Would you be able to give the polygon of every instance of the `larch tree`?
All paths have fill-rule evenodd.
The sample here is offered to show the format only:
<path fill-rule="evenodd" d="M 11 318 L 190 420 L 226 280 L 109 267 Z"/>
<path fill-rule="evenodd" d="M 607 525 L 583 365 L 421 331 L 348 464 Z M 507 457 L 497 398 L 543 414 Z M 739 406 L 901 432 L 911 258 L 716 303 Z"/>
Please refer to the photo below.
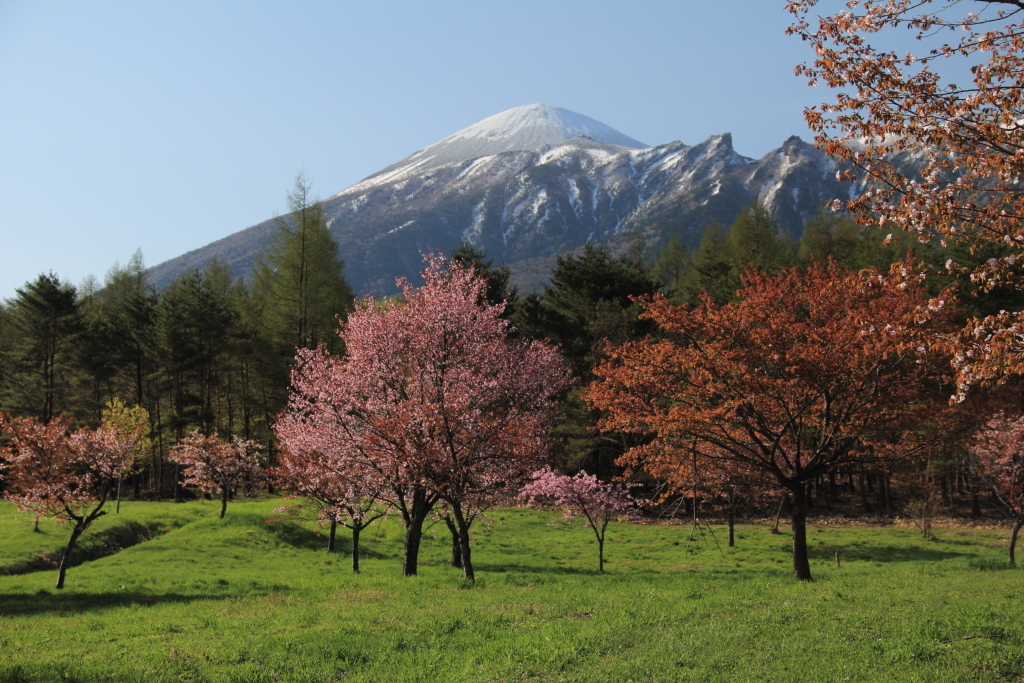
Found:
<path fill-rule="evenodd" d="M 470 508 L 486 492 L 513 489 L 538 467 L 550 447 L 547 434 L 554 408 L 553 397 L 569 385 L 570 373 L 556 350 L 541 342 L 509 338 L 510 324 L 501 318 L 503 307 L 486 301 L 486 281 L 471 268 L 429 255 L 422 288 L 401 280 L 402 300 L 368 301 L 348 317 L 340 332 L 348 354 L 340 358 L 322 350 L 300 350 L 292 379 L 292 397 L 288 409 L 298 423 L 326 431 L 339 448 L 353 453 L 388 486 L 378 495 L 401 513 L 406 529 L 403 575 L 416 574 L 423 524 L 432 508 L 443 499 L 458 525 L 465 576 L 475 577 L 469 551 Z"/>
<path fill-rule="evenodd" d="M 972 281 L 989 289 L 1008 283 L 1018 287 L 1021 261 L 1024 256 L 1024 45 L 1024 0 L 853 0 L 843 3 L 791 0 L 786 5 L 796 20 L 787 30 L 811 44 L 815 61 L 797 66 L 796 74 L 839 91 L 834 100 L 805 110 L 805 118 L 816 134 L 816 144 L 831 156 L 850 165 L 839 176 L 867 181 L 865 189 L 849 201 L 834 201 L 834 208 L 845 208 L 862 223 L 902 230 L 941 247 L 965 244 L 973 250 L 994 244 L 1004 251 L 969 269 L 948 258 L 945 269 L 952 273 L 968 271 Z M 953 350 L 961 398 L 972 385 L 996 381 L 1024 371 L 1024 311 L 1010 310 L 970 319 Z M 907 51 L 878 47 L 904 43 Z M 815 16 L 825 4 L 832 8 Z"/>
<path fill-rule="evenodd" d="M 301 174 L 296 178 L 293 190 L 287 194 L 289 213 L 275 221 L 267 246 L 258 257 L 253 270 L 252 298 L 255 309 L 253 313 L 262 336 L 269 345 L 267 362 L 275 367 L 267 369 L 285 386 L 296 348 L 314 348 L 322 342 L 333 352 L 341 352 L 341 341 L 335 333 L 338 327 L 338 316 L 344 317 L 353 305 L 354 295 L 343 274 L 344 263 L 338 254 L 337 244 L 331 235 L 320 202 L 313 197 L 310 182 Z"/>
<path fill-rule="evenodd" d="M 266 478 L 259 461 L 258 443 L 236 439 L 229 442 L 220 441 L 217 437 L 203 435 L 195 431 L 170 449 L 169 460 L 183 466 L 184 485 L 194 485 L 205 493 L 219 492 L 221 501 L 220 518 L 224 518 L 229 496 L 240 488 L 256 486 Z"/>
<path fill-rule="evenodd" d="M 589 386 L 586 397 L 590 404 L 607 412 L 601 427 L 647 435 L 652 441 L 627 453 L 621 462 L 667 478 L 695 454 L 721 467 L 761 473 L 791 494 L 794 575 L 803 581 L 811 578 L 806 539 L 807 483 L 849 463 L 885 464 L 918 454 L 940 431 L 924 429 L 950 410 L 941 389 L 949 359 L 928 349 L 924 335 L 942 330 L 951 306 L 927 303 L 909 264 L 897 264 L 891 273 L 846 273 L 835 264 L 814 263 L 805 271 L 789 269 L 774 277 L 748 270 L 736 301 L 718 305 L 708 296 L 694 308 L 673 306 L 662 295 L 642 300 L 644 316 L 658 324 L 657 336 L 612 348 L 609 360 L 595 371 L 600 379 Z"/>
<path fill-rule="evenodd" d="M 103 426 L 119 434 L 130 435 L 134 438 L 134 445 L 125 460 L 124 467 L 117 472 L 117 485 L 115 514 L 120 512 L 122 482 L 125 477 L 133 475 L 139 470 L 152 447 L 152 442 L 147 434 L 150 430 L 150 419 L 148 411 L 140 405 L 128 406 L 116 397 L 107 402 L 102 411 Z"/>
<path fill-rule="evenodd" d="M 0 414 L 0 432 L 12 436 L 1 454 L 7 462 L 5 477 L 7 498 L 15 502 L 20 510 L 33 512 L 37 517 L 55 517 L 61 524 L 71 527 L 71 536 L 61 557 L 56 584 L 57 589 L 63 588 L 66 574 L 75 547 L 80 537 L 95 520 L 106 513 L 105 504 L 115 491 L 120 474 L 129 467 L 141 430 L 120 433 L 116 428 L 81 429 L 69 434 L 69 421 L 60 415 L 45 423 L 28 418 L 11 418 Z"/>
<path fill-rule="evenodd" d="M 1009 418 L 1001 414 L 992 418 L 983 430 L 977 433 L 971 451 L 978 473 L 991 487 L 998 499 L 1014 518 L 1008 549 L 1008 560 L 1010 565 L 1015 565 L 1015 548 L 1019 532 L 1024 524 L 1024 416 Z"/>

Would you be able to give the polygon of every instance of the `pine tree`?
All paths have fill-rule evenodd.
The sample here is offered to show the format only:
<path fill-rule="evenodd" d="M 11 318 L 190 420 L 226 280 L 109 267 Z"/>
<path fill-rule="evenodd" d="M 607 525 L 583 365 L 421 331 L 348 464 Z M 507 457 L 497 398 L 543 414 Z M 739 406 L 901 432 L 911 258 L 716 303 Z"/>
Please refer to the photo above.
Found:
<path fill-rule="evenodd" d="M 17 296 L 4 307 L 10 346 L 4 350 L 8 369 L 5 374 L 2 401 L 4 409 L 37 418 L 45 424 L 70 407 L 76 364 L 76 342 L 84 329 L 77 288 L 61 281 L 55 274 L 40 274 L 37 279 L 16 290 Z"/>

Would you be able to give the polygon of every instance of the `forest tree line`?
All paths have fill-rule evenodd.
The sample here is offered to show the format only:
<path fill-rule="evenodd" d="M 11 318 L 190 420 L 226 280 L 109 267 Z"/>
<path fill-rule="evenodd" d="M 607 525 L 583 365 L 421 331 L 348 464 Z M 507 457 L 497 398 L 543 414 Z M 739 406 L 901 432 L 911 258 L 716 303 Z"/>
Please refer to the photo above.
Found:
<path fill-rule="evenodd" d="M 0 411 L 46 422 L 65 414 L 77 426 L 100 424 L 103 410 L 113 399 L 145 408 L 149 422 L 149 456 L 129 482 L 134 496 L 182 498 L 181 471 L 168 457 L 171 449 L 194 431 L 228 440 L 233 437 L 262 444 L 272 465 L 277 459 L 271 426 L 288 401 L 289 377 L 297 349 L 324 345 L 330 353 L 344 353 L 336 328 L 354 306 L 354 294 L 344 277 L 343 264 L 317 202 L 311 198 L 308 184 L 301 178 L 289 196 L 289 216 L 277 222 L 271 239 L 248 278 L 233 280 L 225 263 L 214 260 L 203 269 L 185 272 L 162 292 L 148 283 L 141 253 L 110 269 L 101 283 L 91 278 L 78 287 L 44 273 L 0 305 Z M 783 234 L 767 209 L 755 204 L 743 210 L 731 226 L 709 225 L 692 252 L 677 235 L 653 250 L 637 234 L 628 253 L 618 257 L 595 244 L 558 258 L 545 291 L 519 294 L 506 266 L 495 266 L 486 254 L 463 244 L 450 255 L 455 261 L 471 262 L 488 281 L 487 299 L 507 303 L 505 314 L 519 335 L 557 343 L 577 381 L 562 397 L 552 465 L 562 472 L 588 471 L 608 480 L 623 472 L 616 460 L 637 443 L 634 436 L 599 431 L 599 415 L 580 396 L 604 356 L 605 345 L 639 339 L 655 330 L 632 298 L 661 291 L 675 304 L 697 304 L 703 292 L 719 303 L 734 299 L 743 269 L 753 266 L 769 274 L 829 257 L 848 269 L 885 268 L 911 253 L 931 271 L 925 288 L 935 294 L 953 280 L 940 271 L 951 249 L 930 248 L 907 237 L 898 240 L 825 209 L 806 223 L 800 241 Z M 816 490 L 826 504 L 845 490 L 860 495 L 865 510 L 892 508 L 886 474 L 851 471 L 847 481 L 822 481 Z M 977 503 L 977 488 L 963 459 L 947 452 L 931 461 L 928 473 L 947 504 L 958 493 Z M 967 290 L 960 294 L 964 318 L 1021 306 L 1020 293 L 998 289 L 979 298 Z M 965 249 L 955 255 L 958 263 L 968 264 L 1001 255 L 995 247 L 972 254 Z"/>

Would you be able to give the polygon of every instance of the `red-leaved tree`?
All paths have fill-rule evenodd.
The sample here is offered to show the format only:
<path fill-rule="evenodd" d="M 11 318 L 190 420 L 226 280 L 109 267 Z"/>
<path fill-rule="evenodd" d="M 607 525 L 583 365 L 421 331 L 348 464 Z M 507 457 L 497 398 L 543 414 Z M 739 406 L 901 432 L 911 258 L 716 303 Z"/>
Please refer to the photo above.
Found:
<path fill-rule="evenodd" d="M 224 518 L 229 494 L 243 487 L 251 487 L 265 480 L 265 475 L 260 466 L 258 449 L 259 445 L 254 442 L 235 439 L 229 442 L 220 441 L 217 437 L 204 435 L 196 431 L 169 450 L 169 460 L 183 466 L 184 484 L 195 486 L 205 493 L 212 493 L 219 490 L 221 499 L 220 518 Z"/>
<path fill-rule="evenodd" d="M 1008 418 L 1001 414 L 994 417 L 976 436 L 971 450 L 979 474 L 991 487 L 998 498 L 1014 518 L 1008 550 L 1008 560 L 1011 565 L 1015 565 L 1015 547 L 1019 532 L 1024 523 L 1024 416 Z"/>
<path fill-rule="evenodd" d="M 970 278 L 987 289 L 1010 281 L 1018 286 L 1024 250 L 1024 58 L 1024 0 L 789 0 L 785 7 L 796 18 L 788 32 L 800 36 L 814 50 L 814 61 L 797 66 L 797 74 L 838 91 L 834 99 L 804 111 L 818 146 L 828 154 L 851 165 L 844 177 L 866 180 L 863 191 L 833 205 L 849 210 L 862 224 L 889 226 L 942 246 L 961 242 L 975 250 L 986 245 L 993 257 L 972 270 Z M 1024 372 L 1024 312 L 1004 311 L 986 318 L 969 320 L 957 344 L 954 359 L 961 396 L 970 386 Z M 955 273 L 965 269 L 949 259 L 946 268 Z"/>
<path fill-rule="evenodd" d="M 56 589 L 63 589 L 66 572 L 75 546 L 80 537 L 96 519 L 105 514 L 104 505 L 115 490 L 121 473 L 131 465 L 135 446 L 141 435 L 140 429 L 126 434 L 110 428 L 81 429 L 69 434 L 69 420 L 62 416 L 43 424 L 29 418 L 13 418 L 0 414 L 0 432 L 12 435 L 2 454 L 8 462 L 5 478 L 7 486 L 6 497 L 16 503 L 20 511 L 32 511 L 37 517 L 53 517 L 63 525 L 72 527 L 71 536 L 60 560 Z"/>
<path fill-rule="evenodd" d="M 603 572 L 604 558 L 603 549 L 608 525 L 612 520 L 638 513 L 637 503 L 629 493 L 630 484 L 602 482 L 594 475 L 581 471 L 574 476 L 557 475 L 548 467 L 532 474 L 532 481 L 523 488 L 518 496 L 530 505 L 540 504 L 563 508 L 563 521 L 571 521 L 582 515 L 584 521 L 583 526 L 594 530 L 599 552 L 599 571 Z"/>
<path fill-rule="evenodd" d="M 928 351 L 926 335 L 942 330 L 950 306 L 929 305 L 909 264 L 897 264 L 891 273 L 847 273 L 835 264 L 814 263 L 805 271 L 789 269 L 774 277 L 748 270 L 735 302 L 719 305 L 706 296 L 696 308 L 673 306 L 662 295 L 641 300 L 644 317 L 657 322 L 659 336 L 611 348 L 608 361 L 594 371 L 601 379 L 591 384 L 584 396 L 591 405 L 607 412 L 600 427 L 651 436 L 652 444 L 625 453 L 622 464 L 644 468 L 657 477 L 668 477 L 695 451 L 699 459 L 715 462 L 718 467 L 761 474 L 791 494 L 794 574 L 799 579 L 810 580 L 806 535 L 807 483 L 849 464 L 880 465 L 910 457 L 941 438 L 942 417 L 949 408 L 942 390 L 948 391 L 949 358 Z"/>
<path fill-rule="evenodd" d="M 291 400 L 282 424 L 290 421 L 297 429 L 318 432 L 317 439 L 355 457 L 386 485 L 379 497 L 401 513 L 406 529 L 403 575 L 415 575 L 423 524 L 434 505 L 444 499 L 458 527 L 465 576 L 474 578 L 469 549 L 470 510 L 490 492 L 514 489 L 541 465 L 548 448 L 547 429 L 553 416 L 553 397 L 571 382 L 568 370 L 555 349 L 543 343 L 509 338 L 509 323 L 499 318 L 504 306 L 489 304 L 484 296 L 487 284 L 469 266 L 447 262 L 442 256 L 429 256 L 421 289 L 401 280 L 403 299 L 366 302 L 350 315 L 340 331 L 348 353 L 340 359 L 320 349 L 299 351 L 293 375 Z"/>

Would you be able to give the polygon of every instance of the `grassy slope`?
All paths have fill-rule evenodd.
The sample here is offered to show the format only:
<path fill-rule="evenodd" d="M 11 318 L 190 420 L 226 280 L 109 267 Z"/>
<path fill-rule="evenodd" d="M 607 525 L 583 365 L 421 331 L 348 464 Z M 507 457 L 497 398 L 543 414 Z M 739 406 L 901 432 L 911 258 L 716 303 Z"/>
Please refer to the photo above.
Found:
<path fill-rule="evenodd" d="M 202 515 L 198 520 L 117 554 L 70 570 L 65 592 L 52 592 L 53 572 L 0 577 L 0 681 L 627 681 L 1024 681 L 1024 571 L 985 571 L 1001 562 L 1005 532 L 943 530 L 938 541 L 925 541 L 910 530 L 865 528 L 811 530 L 814 583 L 798 584 L 791 579 L 787 534 L 773 536 L 763 527 L 740 527 L 738 547 L 720 554 L 714 542 L 687 544 L 688 527 L 618 525 L 609 529 L 609 571 L 599 576 L 591 531 L 548 527 L 549 514 L 517 510 L 501 511 L 492 532 L 479 531 L 474 555 L 481 579 L 470 589 L 446 563 L 449 546 L 444 534 L 425 545 L 420 577 L 398 577 L 401 529 L 393 524 L 367 532 L 364 543 L 372 553 L 361 576 L 351 576 L 345 555 L 323 555 L 324 541 L 309 523 L 264 524 L 278 500 L 230 503 L 227 520 L 217 520 L 215 503 L 127 505 L 133 515 Z M 50 548 L 54 536 L 32 534 L 29 519 L 11 521 L 10 507 L 0 507 L 0 554 Z M 846 548 L 841 569 L 834 567 L 833 546 Z"/>

